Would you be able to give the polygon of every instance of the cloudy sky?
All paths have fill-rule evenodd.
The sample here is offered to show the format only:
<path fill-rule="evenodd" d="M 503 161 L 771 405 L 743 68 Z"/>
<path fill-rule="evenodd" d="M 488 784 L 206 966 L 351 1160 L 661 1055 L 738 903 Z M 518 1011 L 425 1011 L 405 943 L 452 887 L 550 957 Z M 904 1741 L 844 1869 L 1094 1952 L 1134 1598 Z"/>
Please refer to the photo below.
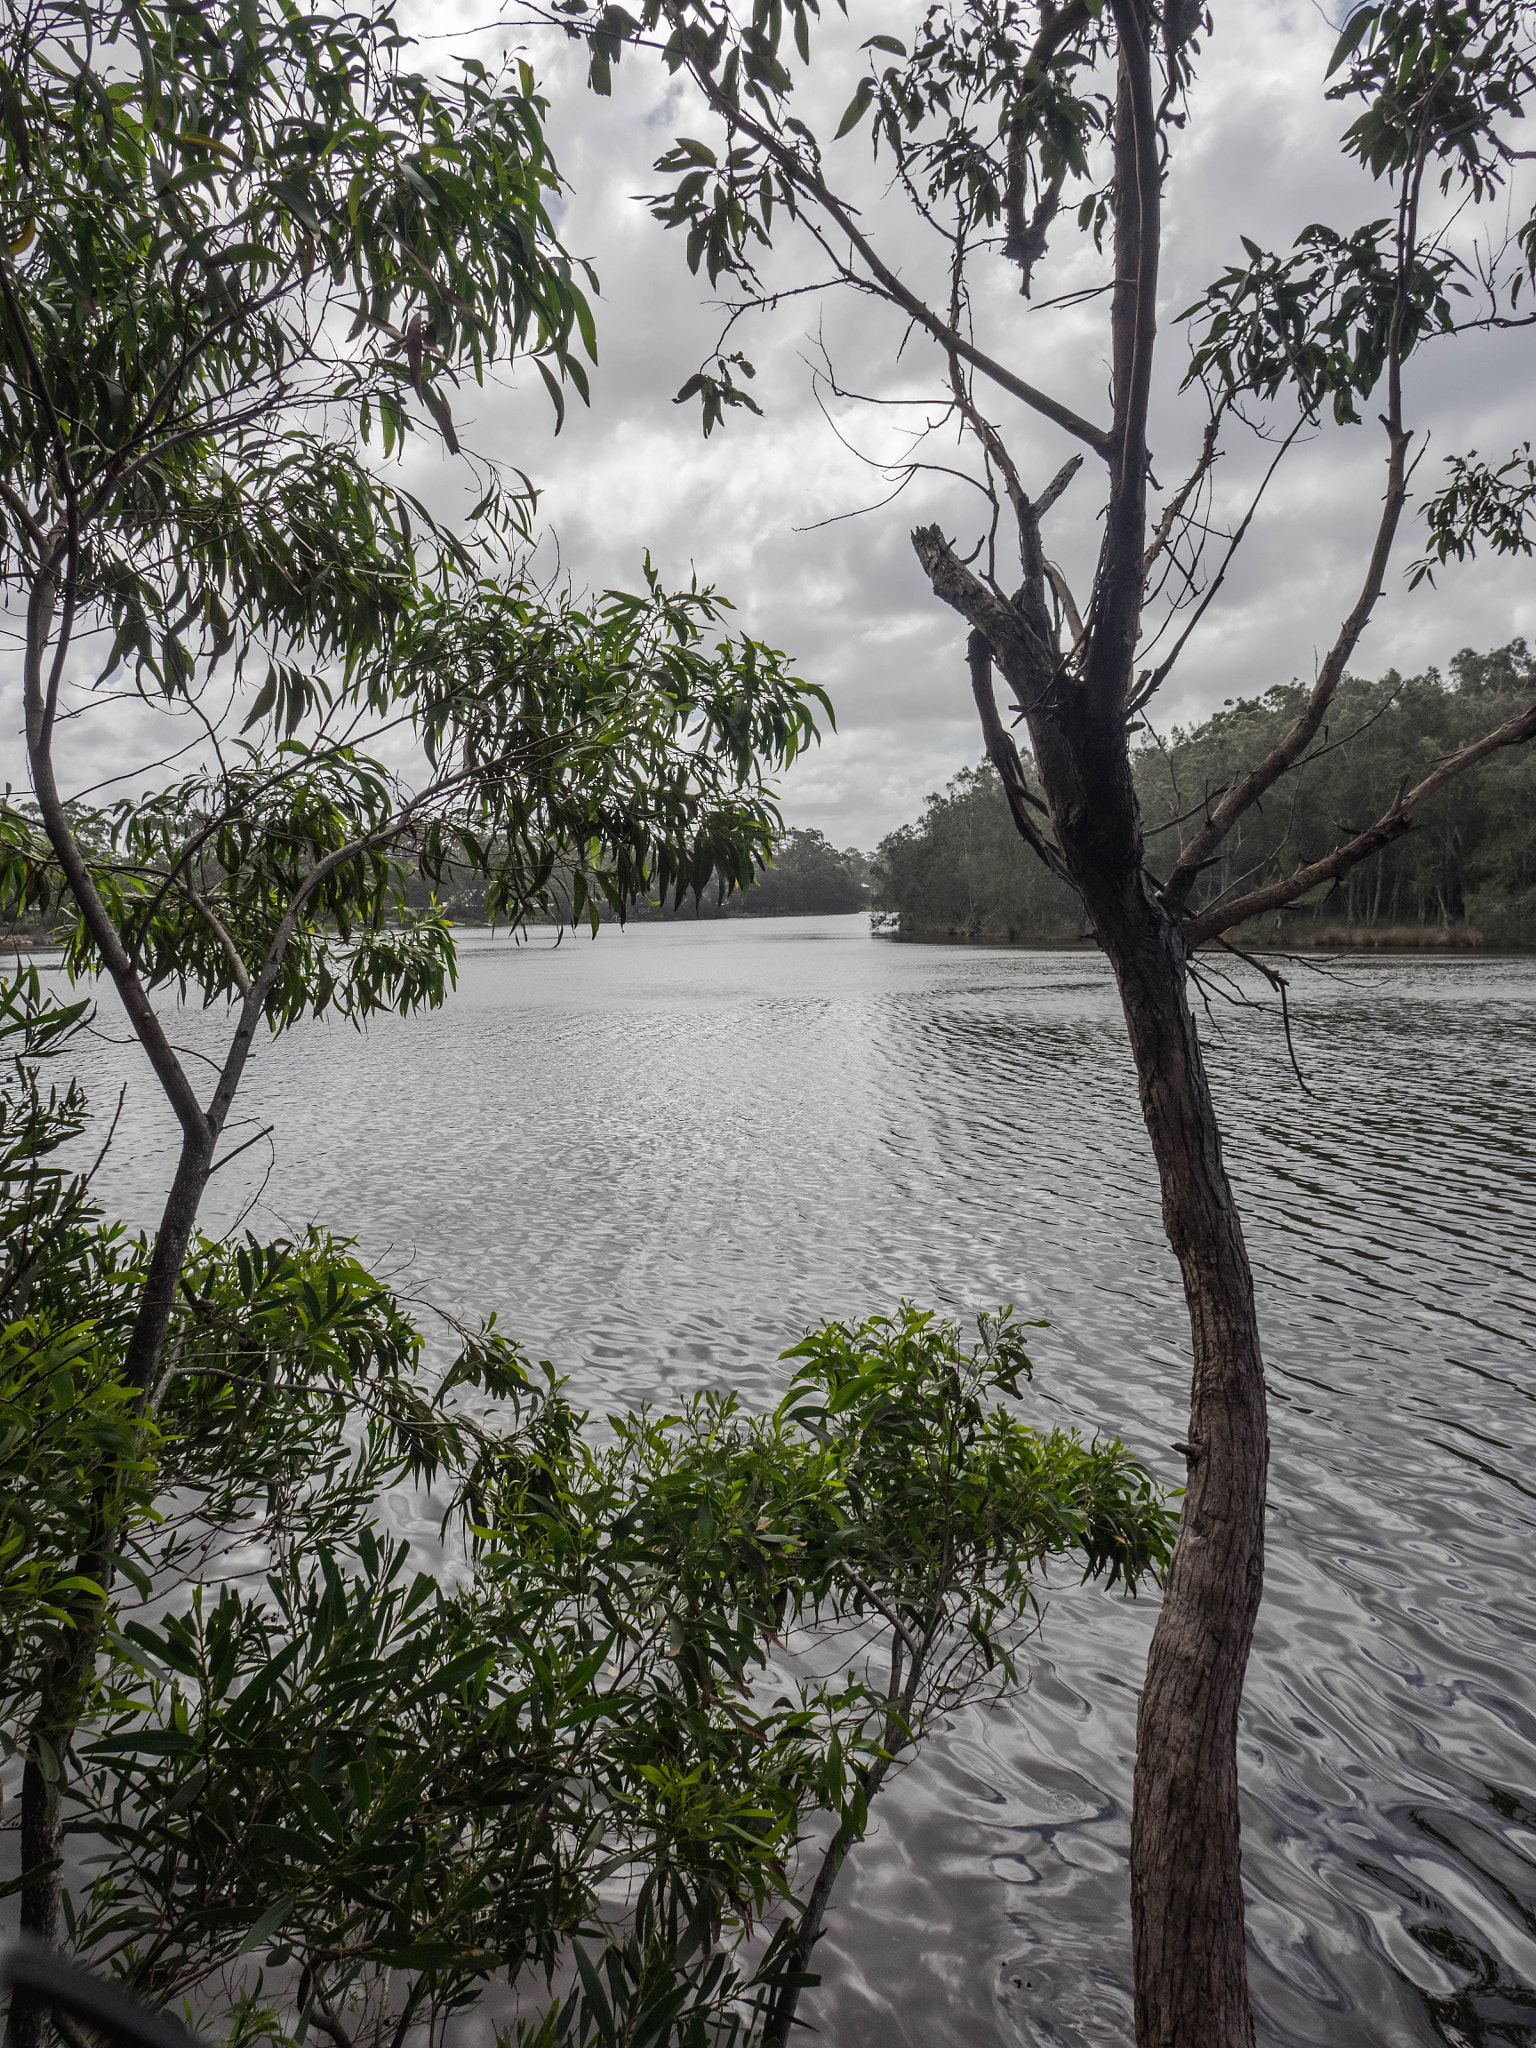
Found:
<path fill-rule="evenodd" d="M 927 590 L 908 542 L 912 525 L 936 518 L 968 547 L 982 529 L 975 488 L 946 476 L 922 474 L 886 508 L 847 518 L 891 491 L 880 467 L 904 454 L 903 430 L 922 410 L 818 397 L 812 368 L 824 347 L 841 384 L 873 397 L 923 400 L 941 389 L 938 353 L 885 309 L 824 292 L 748 318 L 733 339 L 756 363 L 761 420 L 738 411 L 706 443 L 694 408 L 671 402 L 720 332 L 720 296 L 687 272 L 681 235 L 663 233 L 636 197 L 657 183 L 650 166 L 676 132 L 708 133 L 680 87 L 645 57 L 625 59 L 607 102 L 586 93 L 582 52 L 548 31 L 493 24 L 485 0 L 406 0 L 427 63 L 524 50 L 552 98 L 551 137 L 569 185 L 560 232 L 600 273 L 599 354 L 590 411 L 574 405 L 558 438 L 538 379 L 517 376 L 460 399 L 462 438 L 527 470 L 543 488 L 544 556 L 581 585 L 632 585 L 647 547 L 670 580 L 696 573 L 733 597 L 742 627 L 786 650 L 835 701 L 839 730 L 790 774 L 782 790 L 788 819 L 869 849 L 979 749 L 956 623 Z M 1337 30 L 1310 0 L 1222 0 L 1168 188 L 1162 312 L 1170 319 L 1241 249 L 1240 234 L 1280 247 L 1314 219 L 1347 229 L 1386 210 L 1386 198 L 1336 148 L 1348 114 L 1322 97 L 1322 77 Z M 1310 674 L 1357 591 L 1380 502 L 1384 435 L 1375 423 L 1324 430 L 1286 461 L 1225 587 L 1157 707 L 1162 728 L 1198 717 L 1227 698 Z M 1409 594 L 1402 568 L 1418 550 L 1412 525 L 1355 668 L 1411 670 L 1536 629 L 1531 565 L 1477 562 Z M 1409 414 L 1431 442 L 1421 481 L 1454 449 L 1504 454 L 1531 430 L 1530 372 L 1536 337 L 1520 332 L 1430 347 L 1409 375 Z M 1094 418 L 1108 419 L 1105 300 L 1066 310 L 1027 307 L 1000 257 L 979 259 L 976 316 L 982 345 Z M 902 33 L 915 10 L 904 0 L 849 0 L 849 22 L 833 14 L 799 94 L 801 113 L 829 137 L 864 65 L 858 45 L 875 31 Z M 910 279 L 938 283 L 934 259 L 857 136 L 829 148 L 829 169 Z M 1204 408 L 1197 395 L 1178 398 L 1186 351 L 1181 330 L 1166 325 L 1152 446 L 1158 481 L 1171 489 L 1197 449 Z M 1101 493 L 1092 458 L 1052 518 L 1047 541 L 1081 593 L 1093 558 Z M 987 405 L 1037 487 L 1073 452 L 1071 442 L 999 393 Z M 1099 282 L 1103 264 L 1064 224 L 1036 281 L 1036 299 Z M 1217 516 L 1243 507 L 1269 451 L 1239 433 L 1217 473 Z M 773 286 L 799 286 L 821 277 L 814 251 L 789 228 L 764 273 Z M 463 475 L 438 452 L 421 450 L 410 481 L 447 510 L 457 502 Z M 940 436 L 922 450 L 934 463 L 966 466 L 965 452 Z M 106 734 L 79 758 L 78 787 L 98 762 Z M 14 688 L 0 702 L 7 736 L 20 720 Z M 21 781 L 14 744 L 6 770 Z"/>
<path fill-rule="evenodd" d="M 909 546 L 910 527 L 933 517 L 968 542 L 980 531 L 975 490 L 935 477 L 919 478 L 885 509 L 817 525 L 885 497 L 891 486 L 861 458 L 899 458 L 904 445 L 892 410 L 830 401 L 835 432 L 817 401 L 811 367 L 825 344 L 841 385 L 874 395 L 921 398 L 940 389 L 939 354 L 886 310 L 825 293 L 746 320 L 732 338 L 754 361 L 762 420 L 738 411 L 705 443 L 694 410 L 671 400 L 720 332 L 719 296 L 687 272 L 681 234 L 663 232 L 635 197 L 658 184 L 648 167 L 676 132 L 708 132 L 661 67 L 627 58 L 605 103 L 584 92 L 582 54 L 559 39 L 494 31 L 475 40 L 482 52 L 522 44 L 552 94 L 552 139 L 571 188 L 561 233 L 600 272 L 600 360 L 590 413 L 577 409 L 552 441 L 546 402 L 534 391 L 484 397 L 475 439 L 521 462 L 544 487 L 543 514 L 578 582 L 626 582 L 646 546 L 672 577 L 693 569 L 734 597 L 746 628 L 786 650 L 833 695 L 839 728 L 785 783 L 786 815 L 843 843 L 871 846 L 979 750 L 956 622 L 928 592 Z M 1321 93 L 1336 29 L 1310 0 L 1246 0 L 1221 6 L 1168 190 L 1163 313 L 1176 315 L 1241 249 L 1240 234 L 1280 247 L 1314 219 L 1348 229 L 1385 211 L 1384 194 L 1337 151 L 1348 114 Z M 1380 500 L 1383 436 L 1376 423 L 1324 432 L 1286 461 L 1219 599 L 1167 687 L 1159 721 L 1166 726 L 1312 670 L 1357 591 Z M 1486 646 L 1536 628 L 1536 591 L 1525 562 L 1461 567 L 1411 595 L 1396 570 L 1356 667 L 1419 669 L 1467 644 Z M 1529 432 L 1533 336 L 1517 333 L 1432 347 L 1411 371 L 1409 409 L 1433 440 L 1421 479 L 1452 449 L 1507 450 Z M 993 353 L 1095 418 L 1108 418 L 1104 301 L 1075 312 L 1027 309 L 1004 262 L 983 257 L 978 322 Z M 831 17 L 800 95 L 812 127 L 829 136 L 864 64 L 857 46 L 875 31 L 902 33 L 913 11 L 896 0 L 851 0 L 848 24 Z M 863 205 L 910 277 L 935 277 L 932 259 L 870 165 L 867 141 L 854 136 L 828 149 L 830 174 Z M 1177 399 L 1186 354 L 1181 330 L 1168 330 L 1163 350 L 1153 466 L 1170 489 L 1196 450 L 1204 413 L 1197 394 Z M 1099 489 L 1089 463 L 1053 519 L 1050 541 L 1081 590 L 1096 542 Z M 1052 475 L 1073 444 L 999 393 L 987 403 L 1037 483 Z M 1035 288 L 1037 299 L 1100 279 L 1099 260 L 1063 225 Z M 1244 505 L 1267 451 L 1238 434 L 1223 465 L 1216 510 Z M 766 272 L 770 284 L 801 285 L 823 274 L 791 229 Z M 922 451 L 938 463 L 964 462 L 951 437 Z M 448 0 L 466 23 L 486 20 L 470 0 Z M 439 34 L 453 18 L 440 6 L 431 15 Z"/>

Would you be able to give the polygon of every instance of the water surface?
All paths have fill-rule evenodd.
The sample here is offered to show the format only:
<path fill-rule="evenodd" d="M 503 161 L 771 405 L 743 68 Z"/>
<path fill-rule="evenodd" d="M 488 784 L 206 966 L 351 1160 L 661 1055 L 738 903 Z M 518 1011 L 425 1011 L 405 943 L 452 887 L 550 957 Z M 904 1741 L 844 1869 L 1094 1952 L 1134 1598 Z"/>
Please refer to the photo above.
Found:
<path fill-rule="evenodd" d="M 308 1025 L 259 1051 L 240 1112 L 274 1134 L 218 1177 L 209 1221 L 274 1232 L 313 1220 L 353 1233 L 410 1288 L 499 1319 L 600 1409 L 722 1385 L 765 1407 L 785 1382 L 777 1354 L 810 1322 L 915 1300 L 962 1313 L 1007 1301 L 1042 1317 L 1034 1404 L 1041 1417 L 1121 1433 L 1172 1483 L 1185 1413 L 1188 1338 L 1112 983 L 1099 957 L 893 945 L 849 918 L 637 927 L 560 945 L 467 938 L 457 994 L 439 1014 L 370 1027 Z M 1206 1036 L 1258 1279 L 1273 1415 L 1269 1570 L 1241 1737 L 1253 1986 L 1265 2044 L 1536 2043 L 1536 1336 L 1536 961 L 1369 959 L 1330 976 L 1298 969 L 1293 1004 L 1303 1095 L 1272 1015 L 1217 1006 Z M 882 1801 L 878 1827 L 845 1873 L 807 2017 L 839 2048 L 955 2043 L 1111 2048 L 1130 2039 L 1126 1852 L 1136 1693 L 1156 1606 L 1067 1587 L 1055 1593 L 1026 1694 L 999 1711 L 962 1715 Z M 174 1162 L 175 1133 L 131 1049 L 99 1042 L 85 1065 L 98 1101 L 129 1079 L 122 1129 L 100 1182 L 107 1201 L 144 1221 Z M 215 1019 L 179 1018 L 187 1045 L 212 1049 Z"/>

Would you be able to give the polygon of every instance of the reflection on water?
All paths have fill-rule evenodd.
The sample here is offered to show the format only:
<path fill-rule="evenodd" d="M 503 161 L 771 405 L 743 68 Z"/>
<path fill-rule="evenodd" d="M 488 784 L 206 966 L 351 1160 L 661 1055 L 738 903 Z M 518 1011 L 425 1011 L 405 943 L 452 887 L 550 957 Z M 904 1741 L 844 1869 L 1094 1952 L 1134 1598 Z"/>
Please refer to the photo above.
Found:
<path fill-rule="evenodd" d="M 467 940 L 457 996 L 441 1014 L 370 1028 L 308 1026 L 261 1052 L 241 1109 L 276 1130 L 276 1166 L 262 1189 L 257 1146 L 214 1184 L 224 1224 L 254 1195 L 259 1230 L 322 1219 L 410 1273 L 406 1283 L 464 1310 L 490 1309 L 602 1409 L 712 1383 L 768 1404 L 785 1376 L 775 1356 L 809 1321 L 914 1299 L 966 1311 L 1008 1300 L 1052 1323 L 1039 1342 L 1038 1411 L 1125 1434 L 1172 1482 L 1184 1405 L 1186 1332 L 1110 978 L 1098 958 L 903 946 L 869 940 L 861 918 L 638 928 L 559 946 Z M 1536 962 L 1373 960 L 1296 984 L 1298 1050 L 1313 1094 L 1298 1091 L 1271 1021 L 1237 1010 L 1207 1032 L 1258 1277 L 1272 1397 L 1271 1560 L 1241 1739 L 1253 1981 L 1266 2044 L 1536 2042 L 1536 1625 L 1528 1574 L 1536 1539 Z M 1155 1607 L 1066 1586 L 1055 1592 L 1027 1694 L 1001 1710 L 965 1715 L 897 1786 L 845 1877 L 810 2018 L 842 2048 L 956 2041 L 1106 2048 L 1129 2039 L 1126 1851 L 1136 1692 Z M 101 1044 L 88 1075 L 99 1101 L 132 1076 L 124 1128 L 102 1181 L 107 1198 L 138 1219 L 170 1175 L 175 1133 L 128 1051 Z M 211 1045 L 207 1018 L 181 1018 L 186 1043 Z"/>

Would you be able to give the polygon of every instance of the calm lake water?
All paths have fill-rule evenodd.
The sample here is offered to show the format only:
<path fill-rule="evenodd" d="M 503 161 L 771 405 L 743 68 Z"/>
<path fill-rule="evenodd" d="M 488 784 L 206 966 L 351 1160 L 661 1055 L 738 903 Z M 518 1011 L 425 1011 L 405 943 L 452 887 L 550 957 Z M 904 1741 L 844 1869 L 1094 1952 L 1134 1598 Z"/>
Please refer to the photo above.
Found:
<path fill-rule="evenodd" d="M 716 1385 L 768 1406 L 787 1376 L 776 1355 L 811 1321 L 887 1307 L 903 1296 L 962 1313 L 1007 1301 L 1041 1317 L 1035 1412 L 1122 1435 L 1172 1483 L 1186 1410 L 1186 1330 L 1111 978 L 1097 956 L 918 947 L 873 940 L 862 918 L 638 927 L 556 945 L 466 936 L 457 995 L 439 1014 L 370 1028 L 307 1026 L 259 1052 L 241 1112 L 275 1128 L 272 1170 L 260 1145 L 218 1177 L 210 1224 L 228 1224 L 248 1200 L 259 1232 L 324 1220 L 435 1300 L 499 1318 L 601 1410 Z M 1294 982 L 1300 1092 L 1273 1016 L 1219 1007 L 1206 1036 L 1257 1272 L 1273 1411 L 1269 1571 L 1241 1738 L 1252 1979 L 1265 2044 L 1532 2043 L 1536 2031 L 1536 961 L 1373 960 Z M 1131 2040 L 1126 1856 L 1136 1694 L 1156 1607 L 1070 1586 L 1053 1594 L 1027 1692 L 1001 1710 L 960 1716 L 881 1802 L 877 1829 L 846 1870 L 806 2014 L 838 2048 L 1010 2043 L 1109 2048 Z M 98 1103 L 130 1089 L 101 1190 L 124 1214 L 146 1221 L 174 1158 L 174 1132 L 132 1051 L 102 1041 L 84 1067 Z M 181 1019 L 186 1044 L 212 1047 L 210 1019 Z"/>

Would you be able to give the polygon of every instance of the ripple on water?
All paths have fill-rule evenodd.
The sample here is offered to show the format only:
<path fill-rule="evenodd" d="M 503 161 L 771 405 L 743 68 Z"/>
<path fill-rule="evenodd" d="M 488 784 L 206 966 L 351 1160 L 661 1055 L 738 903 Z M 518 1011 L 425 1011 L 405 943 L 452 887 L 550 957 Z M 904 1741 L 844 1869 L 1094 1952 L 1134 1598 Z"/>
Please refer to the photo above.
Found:
<path fill-rule="evenodd" d="M 766 1405 L 784 1382 L 777 1354 L 810 1320 L 885 1307 L 902 1295 L 962 1312 L 1009 1299 L 1053 1326 L 1039 1333 L 1035 1412 L 1125 1434 L 1173 1482 L 1185 1394 L 1185 1329 L 1111 979 L 1097 958 L 876 944 L 855 919 L 636 928 L 586 945 L 467 941 L 458 992 L 440 1014 L 370 1028 L 303 1027 L 261 1053 L 242 1110 L 277 1131 L 272 1177 L 217 1189 L 223 1226 L 252 1198 L 252 1227 L 272 1231 L 323 1218 L 438 1300 L 499 1316 L 599 1409 L 721 1385 Z M 1209 1052 L 1255 1265 L 1272 1391 L 1271 1557 L 1243 1724 L 1245 1871 L 1260 2040 L 1284 2047 L 1536 2043 L 1536 1631 L 1529 1589 L 1536 1495 L 1536 962 L 1373 960 L 1294 984 L 1296 1043 L 1311 1095 L 1297 1090 L 1272 1019 L 1218 1012 Z M 1057 1588 L 1024 1692 L 1000 1710 L 963 1713 L 889 1794 L 841 1886 L 807 2017 L 844 2048 L 956 2042 L 1106 2048 L 1131 2040 L 1126 1855 L 1137 1686 L 1157 1605 Z M 131 1082 L 124 1124 L 101 1185 L 123 1214 L 146 1220 L 173 1162 L 177 1134 L 125 1048 L 101 1043 L 84 1063 L 99 1102 Z M 211 1019 L 178 1018 L 186 1042 L 207 1043 Z M 420 1502 L 394 1507 L 427 1544 Z"/>

